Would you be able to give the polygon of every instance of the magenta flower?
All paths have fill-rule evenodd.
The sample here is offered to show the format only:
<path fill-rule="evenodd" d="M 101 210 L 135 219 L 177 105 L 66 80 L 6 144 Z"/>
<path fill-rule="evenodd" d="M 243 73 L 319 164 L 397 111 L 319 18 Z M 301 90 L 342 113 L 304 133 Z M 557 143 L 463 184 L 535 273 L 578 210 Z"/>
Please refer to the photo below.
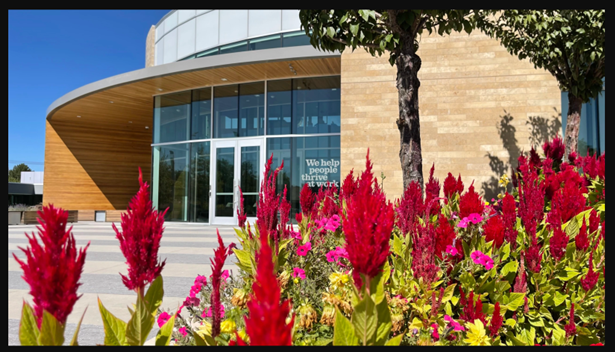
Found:
<path fill-rule="evenodd" d="M 490 257 L 485 255 L 483 258 L 484 262 L 485 269 L 487 270 L 491 270 L 493 268 L 494 264 L 493 260 Z"/>
<path fill-rule="evenodd" d="M 432 337 L 434 341 L 438 341 L 440 337 L 439 338 L 438 329 L 438 325 L 434 323 L 431 326 L 433 330 L 432 333 Z"/>
<path fill-rule="evenodd" d="M 162 312 L 158 317 L 157 322 L 158 326 L 161 327 L 169 320 L 171 316 L 166 312 Z"/>
<path fill-rule="evenodd" d="M 335 252 L 336 250 L 336 256 L 339 258 L 348 258 L 348 254 L 345 248 L 343 247 L 337 246 Z"/>
<path fill-rule="evenodd" d="M 200 283 L 199 284 L 202 286 L 207 284 L 207 278 L 205 276 L 201 275 L 197 275 L 197 277 L 195 279 L 194 284 Z"/>
<path fill-rule="evenodd" d="M 212 282 L 211 303 L 213 308 L 212 325 L 212 337 L 217 337 L 220 333 L 220 329 L 222 305 L 220 301 L 220 293 L 221 279 L 223 275 L 222 268 L 230 251 L 230 247 L 225 247 L 222 239 L 217 229 L 218 247 L 214 249 L 214 259 L 210 259 L 212 271 L 211 282 Z M 228 278 L 228 271 L 225 272 Z"/>
<path fill-rule="evenodd" d="M 186 328 L 185 326 L 180 328 L 179 327 L 179 332 L 181 333 L 183 337 L 187 336 L 188 332 L 187 334 Z"/>
<path fill-rule="evenodd" d="M 458 224 L 457 226 L 463 228 L 467 228 L 468 224 L 468 218 L 466 217 L 464 217 Z"/>
<path fill-rule="evenodd" d="M 307 243 L 297 248 L 297 254 L 300 256 L 306 256 L 308 252 L 312 249 L 311 244 L 312 243 L 308 242 Z"/>
<path fill-rule="evenodd" d="M 480 251 L 475 251 L 471 253 L 471 258 L 475 264 L 485 265 L 484 264 L 484 254 Z"/>
<path fill-rule="evenodd" d="M 453 319 L 449 315 L 445 315 L 444 317 L 444 321 L 449 322 L 449 324 L 453 327 L 454 331 L 465 331 L 465 328 L 459 323 Z"/>
<path fill-rule="evenodd" d="M 195 297 L 189 297 L 191 296 L 187 297 L 186 297 L 185 301 L 182 303 L 182 307 L 185 306 L 189 307 L 194 306 L 196 306 L 200 304 L 200 299 Z"/>
<path fill-rule="evenodd" d="M 337 258 L 336 252 L 335 250 L 331 250 L 326 254 L 326 258 L 328 262 L 334 262 Z"/>
<path fill-rule="evenodd" d="M 454 246 L 448 245 L 446 248 L 446 252 L 452 256 L 455 256 L 459 254 L 457 250 Z"/>
<path fill-rule="evenodd" d="M 210 306 L 206 312 L 205 310 L 202 314 L 203 319 L 204 318 L 213 316 L 211 306 Z M 224 318 L 225 314 L 225 309 L 223 305 L 220 305 L 220 318 Z"/>
<path fill-rule="evenodd" d="M 50 205 L 43 207 L 42 211 L 38 211 L 38 221 L 41 226 L 37 227 L 41 244 L 32 232 L 32 237 L 26 234 L 30 246 L 25 249 L 19 247 L 26 255 L 26 261 L 19 260 L 13 252 L 13 256 L 20 265 L 23 271 L 22 278 L 29 284 L 34 306 L 34 313 L 39 327 L 41 326 L 44 309 L 55 317 L 61 324 L 65 324 L 67 317 L 71 312 L 75 303 L 79 298 L 77 294 L 78 287 L 81 285 L 78 281 L 82 272 L 89 242 L 85 248 L 77 250 L 71 228 L 66 229 L 68 212 Z"/>
<path fill-rule="evenodd" d="M 476 224 L 480 223 L 483 219 L 481 215 L 477 213 L 473 213 L 468 216 L 468 221 L 473 223 Z"/>
<path fill-rule="evenodd" d="M 305 272 L 303 269 L 296 267 L 294 268 L 293 269 L 293 277 L 297 278 L 298 277 L 303 280 L 304 279 L 306 278 L 305 273 Z"/>
<path fill-rule="evenodd" d="M 226 281 L 229 277 L 229 272 L 228 270 L 224 270 L 221 274 L 221 279 L 222 281 Z"/>
<path fill-rule="evenodd" d="M 123 232 L 119 231 L 113 223 L 112 226 L 120 243 L 120 248 L 128 265 L 128 276 L 121 275 L 124 285 L 130 290 L 135 290 L 140 296 L 144 295 L 144 287 L 159 276 L 166 262 L 158 262 L 158 252 L 163 231 L 164 217 L 168 208 L 163 212 L 154 211 L 148 190 L 149 185 L 143 181 L 141 169 L 139 167 L 139 180 L 140 186 L 139 190 L 129 203 L 127 211 L 121 215 L 121 225 Z"/>
<path fill-rule="evenodd" d="M 336 231 L 339 226 L 339 216 L 336 214 L 335 214 L 329 219 L 323 219 L 323 221 L 327 220 L 326 224 L 324 225 L 324 229 L 327 230 L 332 231 L 332 232 Z"/>
<path fill-rule="evenodd" d="M 293 230 L 291 228 L 290 233 L 291 237 L 295 239 L 300 240 L 302 239 L 301 233 Z"/>

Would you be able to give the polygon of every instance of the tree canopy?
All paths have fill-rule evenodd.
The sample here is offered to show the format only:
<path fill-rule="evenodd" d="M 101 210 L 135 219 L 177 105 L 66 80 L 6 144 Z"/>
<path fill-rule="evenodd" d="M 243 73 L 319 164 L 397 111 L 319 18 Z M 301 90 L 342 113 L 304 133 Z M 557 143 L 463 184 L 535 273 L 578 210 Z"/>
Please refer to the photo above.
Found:
<path fill-rule="evenodd" d="M 12 169 L 8 171 L 8 182 L 15 182 L 19 183 L 21 179 L 21 172 L 24 171 L 32 171 L 26 164 L 22 163 L 21 164 L 15 165 Z"/>

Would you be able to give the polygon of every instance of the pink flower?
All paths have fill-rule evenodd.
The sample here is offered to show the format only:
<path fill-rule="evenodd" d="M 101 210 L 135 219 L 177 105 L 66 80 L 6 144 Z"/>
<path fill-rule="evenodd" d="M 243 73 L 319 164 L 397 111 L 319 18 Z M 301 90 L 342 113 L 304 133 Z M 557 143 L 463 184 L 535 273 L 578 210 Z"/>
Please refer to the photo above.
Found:
<path fill-rule="evenodd" d="M 157 322 L 158 326 L 161 327 L 169 320 L 171 316 L 166 312 L 162 312 L 158 317 Z"/>
<path fill-rule="evenodd" d="M 303 280 L 306 276 L 305 277 L 305 272 L 303 269 L 296 267 L 294 268 L 293 269 L 293 277 L 297 278 L 297 277 Z"/>
<path fill-rule="evenodd" d="M 200 284 L 202 286 L 207 284 L 207 279 L 206 277 L 202 275 L 198 275 L 195 279 L 194 284 Z"/>
<path fill-rule="evenodd" d="M 463 228 L 467 228 L 468 224 L 468 218 L 466 217 L 464 217 L 458 224 L 457 226 Z"/>
<path fill-rule="evenodd" d="M 485 255 L 483 258 L 484 262 L 485 269 L 487 270 L 491 270 L 493 268 L 494 264 L 493 260 L 490 257 Z"/>
<path fill-rule="evenodd" d="M 433 340 L 436 341 L 440 339 L 438 332 L 438 325 L 434 323 L 430 326 L 433 328 L 432 335 Z"/>
<path fill-rule="evenodd" d="M 457 250 L 454 246 L 448 245 L 446 248 L 446 252 L 451 255 L 454 256 L 458 255 L 459 254 Z"/>
<path fill-rule="evenodd" d="M 221 279 L 222 281 L 226 281 L 229 277 L 229 272 L 228 270 L 224 270 L 221 274 Z"/>
<path fill-rule="evenodd" d="M 338 246 L 337 245 L 335 252 L 336 250 L 336 256 L 339 258 L 348 258 L 348 254 L 345 248 Z"/>
<path fill-rule="evenodd" d="M 326 256 L 328 262 L 333 262 L 337 259 L 336 252 L 335 250 L 332 250 L 328 252 Z"/>
<path fill-rule="evenodd" d="M 326 223 L 326 224 L 324 227 L 325 230 L 328 230 L 333 232 L 336 231 L 339 226 L 339 216 L 336 214 L 334 214 Z M 323 221 L 325 220 L 327 219 L 323 219 Z"/>
<path fill-rule="evenodd" d="M 444 321 L 449 322 L 453 327 L 454 331 L 465 331 L 465 328 L 459 323 L 453 319 L 448 315 L 445 315 L 444 317 Z"/>
<path fill-rule="evenodd" d="M 300 256 L 306 256 L 308 252 L 312 249 L 311 244 L 312 243 L 308 242 L 307 243 L 297 248 L 297 254 Z"/>
<path fill-rule="evenodd" d="M 480 251 L 475 251 L 471 253 L 471 258 L 475 264 L 479 264 L 484 265 L 484 254 Z"/>
<path fill-rule="evenodd" d="M 200 301 L 200 299 L 195 297 L 189 297 L 186 297 L 185 301 L 182 303 L 182 307 L 187 306 L 194 306 L 199 305 Z"/>
<path fill-rule="evenodd" d="M 300 240 L 302 239 L 301 233 L 293 230 L 291 230 L 290 233 L 292 238 Z"/>
<path fill-rule="evenodd" d="M 204 318 L 213 316 L 212 314 L 211 305 L 207 310 L 202 313 L 202 317 Z M 220 305 L 220 318 L 224 318 L 225 314 L 225 309 L 223 305 Z"/>
<path fill-rule="evenodd" d="M 182 335 L 183 337 L 187 336 L 187 334 L 186 327 L 181 327 L 179 330 L 179 331 Z"/>
<path fill-rule="evenodd" d="M 481 215 L 477 213 L 473 213 L 468 216 L 469 223 L 470 222 L 477 224 L 481 222 L 483 220 Z"/>

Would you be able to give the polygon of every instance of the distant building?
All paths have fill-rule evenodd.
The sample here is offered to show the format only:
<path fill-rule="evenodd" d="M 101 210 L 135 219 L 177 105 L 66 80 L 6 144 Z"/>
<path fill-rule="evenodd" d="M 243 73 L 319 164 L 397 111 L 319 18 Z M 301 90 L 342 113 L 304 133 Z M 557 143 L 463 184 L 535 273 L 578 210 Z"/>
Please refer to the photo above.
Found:
<path fill-rule="evenodd" d="M 37 205 L 43 202 L 43 188 L 44 172 L 30 172 L 22 171 L 21 176 L 20 183 L 16 183 L 8 182 L 8 204 L 11 205 L 19 204 L 30 205 Z"/>

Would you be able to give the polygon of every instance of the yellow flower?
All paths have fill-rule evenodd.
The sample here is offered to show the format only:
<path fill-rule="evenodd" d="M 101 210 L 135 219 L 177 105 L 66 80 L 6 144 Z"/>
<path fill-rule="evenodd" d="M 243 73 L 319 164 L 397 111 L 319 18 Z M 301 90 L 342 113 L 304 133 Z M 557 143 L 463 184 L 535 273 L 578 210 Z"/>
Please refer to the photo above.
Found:
<path fill-rule="evenodd" d="M 489 346 L 490 342 L 485 330 L 483 323 L 480 320 L 476 319 L 473 324 L 471 323 L 467 323 L 468 330 L 467 337 L 464 341 L 465 342 L 472 346 Z"/>
<path fill-rule="evenodd" d="M 499 184 L 503 185 L 504 187 L 508 187 L 507 186 L 509 182 L 508 176 L 505 174 L 503 174 L 499 181 Z"/>
<path fill-rule="evenodd" d="M 297 278 L 296 278 L 292 281 L 296 284 L 300 283 L 299 282 L 299 279 Z"/>
<path fill-rule="evenodd" d="M 237 332 L 239 336 L 243 341 L 248 343 L 249 341 L 249 337 L 246 332 L 245 329 L 243 329 Z"/>
<path fill-rule="evenodd" d="M 229 319 L 228 319 L 221 322 L 220 327 L 222 333 L 231 333 L 236 330 L 236 325 L 234 321 Z"/>
<path fill-rule="evenodd" d="M 200 335 L 203 339 L 205 334 L 211 336 L 211 332 L 212 328 L 211 324 L 205 320 L 203 320 L 203 323 L 196 332 L 199 336 Z"/>
<path fill-rule="evenodd" d="M 341 288 L 349 281 L 349 279 L 348 275 L 340 273 L 332 273 L 329 277 L 329 278 L 331 285 L 336 287 Z"/>

